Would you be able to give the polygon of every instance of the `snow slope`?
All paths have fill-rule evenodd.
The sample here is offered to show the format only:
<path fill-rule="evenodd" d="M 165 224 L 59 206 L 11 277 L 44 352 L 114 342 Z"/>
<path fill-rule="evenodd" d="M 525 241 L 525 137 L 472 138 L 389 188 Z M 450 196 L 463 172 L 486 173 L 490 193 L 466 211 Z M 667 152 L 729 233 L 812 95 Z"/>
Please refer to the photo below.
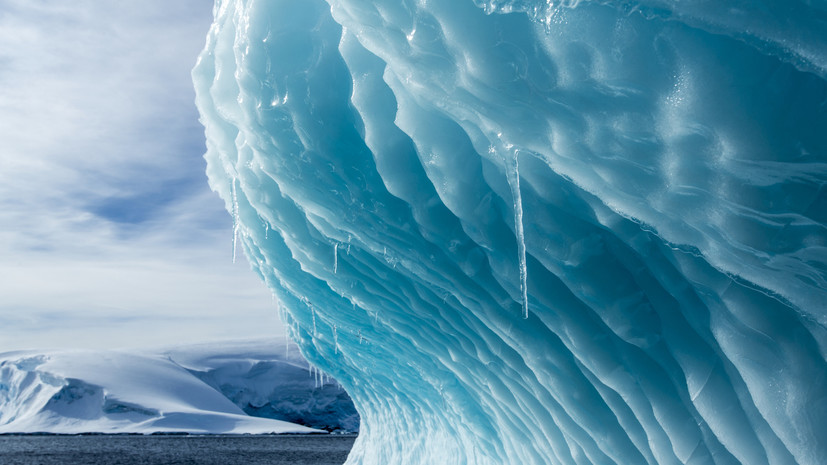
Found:
<path fill-rule="evenodd" d="M 268 340 L 223 342 L 218 351 L 215 344 L 189 345 L 167 350 L 164 354 L 225 396 L 249 415 L 277 419 L 335 432 L 359 432 L 359 416 L 345 390 L 333 379 L 310 366 L 292 342 L 287 345 L 284 340 Z"/>
<path fill-rule="evenodd" d="M 322 386 L 315 386 L 304 361 L 295 357 L 289 363 L 274 354 L 272 341 L 254 341 L 245 343 L 223 343 L 146 352 L 76 350 L 66 351 L 19 351 L 0 354 L 0 432 L 30 432 L 79 433 L 84 432 L 131 433 L 173 432 L 238 434 L 245 433 L 310 433 L 322 431 L 276 419 L 250 416 L 217 388 L 230 389 L 239 398 L 260 407 L 270 406 L 269 417 L 289 417 L 307 424 L 315 424 L 332 429 L 345 429 L 334 414 L 349 408 L 351 415 L 356 415 L 348 398 L 336 397 L 344 391 L 331 380 Z M 335 412 L 325 417 L 320 414 L 301 416 L 325 407 Z M 348 426 L 358 428 L 358 417 L 349 419 Z M 323 388 L 332 395 L 324 397 L 313 391 Z M 197 374 L 214 381 L 213 387 L 201 380 Z M 230 347 L 237 350 L 224 358 Z M 338 407 L 339 400 L 347 405 Z"/>

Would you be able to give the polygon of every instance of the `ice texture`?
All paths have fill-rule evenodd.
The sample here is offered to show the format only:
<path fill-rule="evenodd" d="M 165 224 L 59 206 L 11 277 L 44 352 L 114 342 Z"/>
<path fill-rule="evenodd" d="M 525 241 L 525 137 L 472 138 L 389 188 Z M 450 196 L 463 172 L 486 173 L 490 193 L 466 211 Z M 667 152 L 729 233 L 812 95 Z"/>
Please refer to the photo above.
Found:
<path fill-rule="evenodd" d="M 362 428 L 348 464 L 827 464 L 827 3 L 819 0 L 624 1 L 440 0 L 218 0 L 206 46 L 193 72 L 201 118 L 206 128 L 208 178 L 236 218 L 237 242 L 284 308 L 284 317 L 304 356 L 347 388 L 362 417 Z"/>

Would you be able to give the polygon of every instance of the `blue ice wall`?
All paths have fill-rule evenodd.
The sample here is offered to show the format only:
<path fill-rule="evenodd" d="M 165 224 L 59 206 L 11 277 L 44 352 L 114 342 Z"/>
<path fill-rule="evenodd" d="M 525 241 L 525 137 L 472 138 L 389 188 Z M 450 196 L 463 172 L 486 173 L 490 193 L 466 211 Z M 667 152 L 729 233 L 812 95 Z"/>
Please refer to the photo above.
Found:
<path fill-rule="evenodd" d="M 827 6 L 823 1 L 732 1 L 330 0 L 218 0 L 206 47 L 193 73 L 208 145 L 208 176 L 236 219 L 236 241 L 283 306 L 283 316 L 307 358 L 339 380 L 353 397 L 364 423 L 349 464 L 823 464 L 827 462 Z"/>

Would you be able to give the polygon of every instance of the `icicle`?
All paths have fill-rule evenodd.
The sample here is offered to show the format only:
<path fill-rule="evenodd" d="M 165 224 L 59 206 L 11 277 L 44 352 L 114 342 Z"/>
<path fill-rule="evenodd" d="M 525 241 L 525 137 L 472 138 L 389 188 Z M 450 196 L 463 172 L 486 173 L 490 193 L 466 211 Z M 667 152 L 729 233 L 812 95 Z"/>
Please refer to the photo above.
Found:
<path fill-rule="evenodd" d="M 265 223 L 265 238 L 267 241 L 268 237 L 270 228 L 269 223 Z"/>
<path fill-rule="evenodd" d="M 508 182 L 510 186 L 514 203 L 515 229 L 515 234 L 517 242 L 520 277 L 520 287 L 522 300 L 523 314 L 523 318 L 528 319 L 527 276 L 526 250 L 524 234 L 523 217 L 523 209 L 520 188 L 520 179 L 518 157 L 520 151 L 514 150 L 513 153 L 512 166 L 507 171 Z"/>
<path fill-rule="evenodd" d="M 288 316 L 283 305 L 282 305 L 281 301 L 276 299 L 275 293 L 271 294 L 276 305 L 279 318 L 282 323 L 284 332 L 285 350 L 285 360 L 289 360 L 289 349 L 290 337 L 289 333 L 290 325 L 288 320 Z"/>
<path fill-rule="evenodd" d="M 338 340 L 337 327 L 335 324 L 333 328 L 334 342 L 334 353 L 337 354 L 338 354 Z"/>
<path fill-rule="evenodd" d="M 290 343 L 289 326 L 285 323 L 284 327 L 285 329 L 285 360 L 289 360 L 289 349 Z"/>
<path fill-rule="evenodd" d="M 233 205 L 233 239 L 232 262 L 236 264 L 237 250 L 237 244 L 238 234 L 240 226 L 239 217 L 239 211 L 237 194 L 236 185 L 236 180 L 237 179 L 233 178 L 231 189 Z"/>
<path fill-rule="evenodd" d="M 338 263 L 338 242 L 334 244 L 334 268 L 333 270 L 335 275 L 337 273 Z"/>

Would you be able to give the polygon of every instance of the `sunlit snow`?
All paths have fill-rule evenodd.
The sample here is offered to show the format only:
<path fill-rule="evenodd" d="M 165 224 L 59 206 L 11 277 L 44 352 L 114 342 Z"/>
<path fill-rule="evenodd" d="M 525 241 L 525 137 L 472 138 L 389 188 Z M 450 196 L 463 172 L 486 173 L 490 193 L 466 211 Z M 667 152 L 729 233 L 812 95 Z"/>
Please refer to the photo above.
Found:
<path fill-rule="evenodd" d="M 67 350 L 23 351 L 0 353 L 0 433 L 157 433 L 259 434 L 264 433 L 321 433 L 321 429 L 348 432 L 358 431 L 358 418 L 347 395 L 333 379 L 321 379 L 295 351 L 289 356 L 284 342 L 269 339 L 191 345 L 145 351 Z"/>

